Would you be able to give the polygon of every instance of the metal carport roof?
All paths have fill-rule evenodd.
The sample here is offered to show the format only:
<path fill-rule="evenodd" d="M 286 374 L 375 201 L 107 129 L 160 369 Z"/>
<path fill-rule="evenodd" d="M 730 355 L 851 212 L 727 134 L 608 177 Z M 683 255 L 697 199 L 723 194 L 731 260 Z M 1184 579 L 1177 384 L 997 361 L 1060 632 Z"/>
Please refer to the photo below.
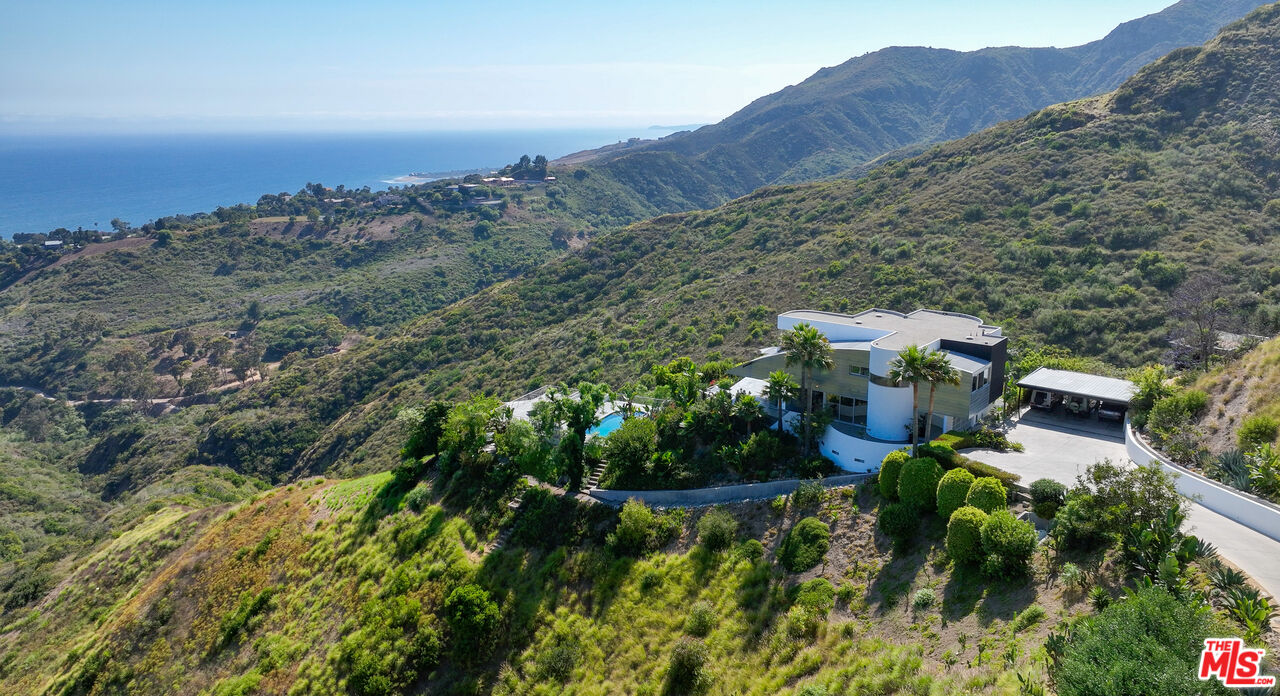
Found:
<path fill-rule="evenodd" d="M 1040 367 L 1016 383 L 1018 387 L 1034 389 L 1108 401 L 1128 404 L 1136 392 L 1136 385 L 1126 380 L 1077 372 Z"/>

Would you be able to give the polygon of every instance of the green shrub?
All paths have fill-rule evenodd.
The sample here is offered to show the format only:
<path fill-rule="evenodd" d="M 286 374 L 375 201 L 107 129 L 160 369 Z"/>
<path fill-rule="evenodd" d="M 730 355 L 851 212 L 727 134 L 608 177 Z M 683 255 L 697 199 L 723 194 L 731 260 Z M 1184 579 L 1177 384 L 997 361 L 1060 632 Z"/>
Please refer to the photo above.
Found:
<path fill-rule="evenodd" d="M 825 615 L 833 608 L 836 592 L 834 586 L 824 578 L 815 578 L 799 585 L 797 589 L 795 603 L 801 606 L 817 615 Z"/>
<path fill-rule="evenodd" d="M 452 633 L 451 643 L 456 653 L 468 662 L 486 658 L 496 645 L 496 630 L 500 621 L 499 605 L 490 600 L 488 592 L 477 585 L 468 583 L 455 588 L 445 600 L 443 609 Z"/>
<path fill-rule="evenodd" d="M 574 642 L 560 642 L 547 651 L 539 653 L 536 659 L 537 672 L 541 678 L 560 682 L 564 682 L 568 680 L 577 664 L 581 654 L 580 646 Z"/>
<path fill-rule="evenodd" d="M 739 556 L 754 563 L 760 561 L 764 555 L 764 549 L 763 545 L 759 540 L 753 539 L 748 539 L 741 543 L 737 550 Z"/>
<path fill-rule="evenodd" d="M 708 648 L 702 641 L 685 635 L 674 646 L 666 678 L 666 692 L 672 694 L 696 694 L 704 692 L 710 685 L 711 678 L 706 666 L 708 659 Z"/>
<path fill-rule="evenodd" d="M 944 467 L 950 467 L 954 465 L 955 458 L 957 455 L 954 449 L 946 444 L 940 443 L 936 442 L 923 444 L 918 447 L 918 456 L 931 458 Z"/>
<path fill-rule="evenodd" d="M 781 515 L 784 513 L 786 505 L 786 497 L 782 495 L 777 495 L 770 503 L 770 510 L 776 515 Z"/>
<path fill-rule="evenodd" d="M 1054 525 L 1049 534 L 1064 548 L 1092 548 L 1107 542 L 1113 536 L 1105 529 L 1105 521 L 1098 516 L 1091 502 L 1091 495 L 1074 496 L 1056 511 Z"/>
<path fill-rule="evenodd" d="M 626 418 L 619 427 L 604 440 L 604 456 L 608 463 L 604 478 L 609 481 L 609 486 L 624 489 L 633 486 L 647 485 L 648 467 L 656 449 L 657 427 L 656 420 L 649 418 Z"/>
<path fill-rule="evenodd" d="M 1191 389 L 1182 393 L 1181 398 L 1184 407 L 1191 416 L 1199 416 L 1208 404 L 1208 396 L 1204 391 Z"/>
<path fill-rule="evenodd" d="M 698 601 L 692 607 L 685 624 L 685 630 L 688 634 L 699 637 L 706 637 L 714 627 L 716 616 L 713 607 L 707 601 Z"/>
<path fill-rule="evenodd" d="M 1007 492 L 1003 484 L 997 479 L 990 477 L 980 477 L 975 479 L 966 496 L 965 505 L 976 507 L 988 513 L 992 513 L 996 511 L 1005 509 L 1007 505 Z"/>
<path fill-rule="evenodd" d="M 636 555 L 659 548 L 664 545 L 680 532 L 680 523 L 675 513 L 657 515 L 643 503 L 635 499 L 630 499 L 624 504 L 619 516 L 619 521 L 615 530 L 608 535 L 607 542 L 617 552 L 628 555 Z"/>
<path fill-rule="evenodd" d="M 919 524 L 919 514 L 911 505 L 900 503 L 889 503 L 882 506 L 879 513 L 878 524 L 881 531 L 896 543 L 903 544 L 911 540 L 914 536 Z"/>
<path fill-rule="evenodd" d="M 1244 420 L 1237 432 L 1237 444 L 1242 451 L 1249 452 L 1258 449 L 1261 445 L 1275 442 L 1280 431 L 1280 423 L 1274 418 L 1262 415 L 1255 415 Z"/>
<path fill-rule="evenodd" d="M 736 537 L 738 523 L 731 513 L 721 508 L 717 508 L 702 516 L 698 523 L 698 539 L 707 549 L 714 552 L 729 548 L 733 543 Z"/>
<path fill-rule="evenodd" d="M 898 484 L 899 476 L 904 464 L 911 458 L 906 450 L 895 450 L 887 455 L 883 460 L 878 479 L 881 495 L 895 501 L 898 497 Z"/>
<path fill-rule="evenodd" d="M 1055 502 L 1060 505 L 1065 502 L 1067 487 L 1063 484 L 1052 479 L 1042 478 L 1031 483 L 1029 490 L 1033 504 L 1044 502 Z"/>
<path fill-rule="evenodd" d="M 976 563 L 982 559 L 981 530 L 987 519 L 988 515 L 980 509 L 972 506 L 963 506 L 951 514 L 947 527 L 946 547 L 950 556 L 958 563 Z"/>
<path fill-rule="evenodd" d="M 1112 603 L 1096 615 L 1086 617 L 1075 625 L 1049 662 L 1057 693 L 1061 696 L 1091 696 L 1098 693 L 1113 696 L 1197 696 L 1209 693 L 1226 694 L 1230 691 L 1213 682 L 1200 681 L 1196 676 L 1204 638 L 1225 634 L 1212 612 L 1201 609 L 1196 603 L 1180 600 L 1158 586 L 1139 590 L 1125 601 Z"/>
<path fill-rule="evenodd" d="M 938 515 L 948 520 L 954 511 L 965 505 L 967 494 L 975 478 L 973 474 L 964 469 L 954 469 L 945 473 L 937 487 L 936 499 Z"/>
<path fill-rule="evenodd" d="M 800 481 L 792 495 L 792 501 L 797 509 L 811 509 L 819 507 L 825 498 L 826 492 L 820 479 Z"/>
<path fill-rule="evenodd" d="M 829 547 L 830 531 L 828 525 L 813 517 L 806 517 L 798 522 L 789 532 L 780 549 L 779 559 L 785 568 L 792 572 L 802 572 L 819 564 L 823 559 Z"/>
<path fill-rule="evenodd" d="M 1015 483 L 1021 479 L 1019 475 L 1011 473 L 985 463 L 957 454 L 954 461 L 955 467 L 964 468 L 977 477 L 986 477 L 995 478 L 1005 485 Z"/>
<path fill-rule="evenodd" d="M 410 509 L 416 512 L 421 512 L 429 503 L 431 496 L 430 486 L 420 483 L 406 494 L 404 500 L 405 505 Z"/>
<path fill-rule="evenodd" d="M 1026 573 L 1028 561 L 1036 548 L 1037 536 L 1034 526 L 1028 522 L 1018 520 L 1007 510 L 1001 509 L 989 515 L 981 530 L 982 549 L 984 556 L 982 568 L 984 574 L 993 577 L 1016 577 Z"/>
<path fill-rule="evenodd" d="M 1064 504 L 1067 490 L 1065 485 L 1057 481 L 1048 478 L 1035 480 L 1030 487 L 1033 509 L 1036 515 L 1046 520 L 1054 518 L 1058 509 Z"/>
<path fill-rule="evenodd" d="M 1044 619 L 1046 615 L 1046 611 L 1041 605 L 1031 605 L 1022 611 L 1011 621 L 1010 626 L 1014 633 L 1020 632 Z"/>
<path fill-rule="evenodd" d="M 909 460 L 904 465 L 899 478 L 898 487 L 899 498 L 904 503 L 911 505 L 919 510 L 936 510 L 938 485 L 943 476 L 943 469 L 934 459 L 922 457 Z"/>
<path fill-rule="evenodd" d="M 923 588 L 914 593 L 911 602 L 912 610 L 919 611 L 930 608 L 936 603 L 937 599 L 936 592 L 930 588 Z"/>

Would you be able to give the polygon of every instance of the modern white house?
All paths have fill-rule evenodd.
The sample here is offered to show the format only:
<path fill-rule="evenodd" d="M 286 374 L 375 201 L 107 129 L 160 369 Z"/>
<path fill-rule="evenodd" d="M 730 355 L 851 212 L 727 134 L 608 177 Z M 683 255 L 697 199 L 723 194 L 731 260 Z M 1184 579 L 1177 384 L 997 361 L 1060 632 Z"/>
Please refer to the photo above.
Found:
<path fill-rule="evenodd" d="M 908 314 L 873 308 L 854 315 L 800 309 L 777 315 L 777 328 L 786 332 L 802 322 L 813 326 L 827 337 L 833 349 L 834 368 L 813 373 L 810 386 L 814 408 L 828 408 L 834 421 L 819 438 L 820 451 L 843 469 L 855 472 L 876 471 L 885 455 L 909 443 L 913 406 L 911 384 L 894 384 L 888 379 L 889 367 L 900 351 L 912 345 L 945 353 L 962 378 L 959 386 L 937 385 L 933 421 L 921 429 L 921 442 L 949 430 L 972 428 L 1001 398 L 1008 344 L 999 327 L 988 325 L 975 316 L 922 308 Z M 786 365 L 786 353 L 775 347 L 762 349 L 761 356 L 729 371 L 740 378 L 733 391 L 753 393 L 764 402 L 763 391 L 770 372 L 784 370 L 800 381 L 800 367 Z M 802 403 L 786 403 L 782 415 L 784 426 L 790 429 L 804 409 Z M 928 385 L 920 384 L 920 419 L 926 418 Z M 770 403 L 770 414 L 777 416 Z"/>

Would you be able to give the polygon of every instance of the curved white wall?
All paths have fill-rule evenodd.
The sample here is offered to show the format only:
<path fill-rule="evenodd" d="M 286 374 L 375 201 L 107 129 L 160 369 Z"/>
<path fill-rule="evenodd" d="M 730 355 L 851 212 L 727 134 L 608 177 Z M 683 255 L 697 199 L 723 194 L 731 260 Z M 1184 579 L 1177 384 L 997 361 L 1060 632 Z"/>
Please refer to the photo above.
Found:
<path fill-rule="evenodd" d="M 1196 500 L 1208 509 L 1275 540 L 1280 540 L 1280 509 L 1227 487 L 1167 461 L 1140 439 L 1126 419 L 1125 428 L 1125 439 L 1127 454 L 1134 463 L 1143 466 L 1155 465 L 1176 476 L 1175 486 L 1180 494 Z"/>
<path fill-rule="evenodd" d="M 858 473 L 870 473 L 878 471 L 885 456 L 896 449 L 902 448 L 902 443 L 883 443 L 860 439 L 840 432 L 832 427 L 828 427 L 819 442 L 819 449 L 822 454 L 830 459 L 843 470 Z"/>
<path fill-rule="evenodd" d="M 880 386 L 873 381 L 868 384 L 868 434 L 876 438 L 901 442 L 909 439 L 908 430 L 912 412 L 912 390 L 910 386 L 896 387 Z M 871 374 L 882 378 L 888 374 L 890 362 L 897 356 L 897 351 L 882 348 L 872 344 L 870 348 L 869 365 Z"/>

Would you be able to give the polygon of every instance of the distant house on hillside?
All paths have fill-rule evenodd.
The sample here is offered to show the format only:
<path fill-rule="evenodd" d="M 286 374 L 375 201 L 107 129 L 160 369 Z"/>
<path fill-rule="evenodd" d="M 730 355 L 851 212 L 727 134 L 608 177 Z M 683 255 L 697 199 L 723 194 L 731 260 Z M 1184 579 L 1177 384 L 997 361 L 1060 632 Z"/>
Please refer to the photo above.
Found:
<path fill-rule="evenodd" d="M 47 240 L 43 242 L 43 247 L 47 249 L 55 249 L 63 247 L 64 242 L 60 240 Z"/>
<path fill-rule="evenodd" d="M 937 385 L 933 422 L 921 426 L 921 443 L 948 430 L 972 428 L 1001 398 L 1008 344 L 1000 329 L 970 315 L 925 309 L 906 314 L 876 308 L 852 315 L 806 310 L 790 311 L 777 316 L 777 328 L 786 332 L 802 322 L 814 326 L 828 338 L 833 349 L 834 368 L 813 373 L 811 386 L 814 409 L 828 409 L 834 420 L 819 439 L 821 453 L 848 471 L 875 471 L 886 454 L 909 443 L 912 414 L 912 385 L 892 383 L 888 378 L 891 363 L 902 349 L 915 345 L 945 353 L 961 378 L 959 386 Z M 784 370 L 800 381 L 800 367 L 786 365 L 786 353 L 776 347 L 763 349 L 762 356 L 729 371 L 742 379 L 733 386 L 735 392 L 753 393 L 764 403 L 763 390 L 771 371 Z M 804 404 L 789 402 L 784 405 L 783 424 L 789 429 L 798 424 Z M 926 418 L 928 385 L 920 385 L 920 419 Z M 767 404 L 770 414 L 777 418 L 774 404 Z"/>

